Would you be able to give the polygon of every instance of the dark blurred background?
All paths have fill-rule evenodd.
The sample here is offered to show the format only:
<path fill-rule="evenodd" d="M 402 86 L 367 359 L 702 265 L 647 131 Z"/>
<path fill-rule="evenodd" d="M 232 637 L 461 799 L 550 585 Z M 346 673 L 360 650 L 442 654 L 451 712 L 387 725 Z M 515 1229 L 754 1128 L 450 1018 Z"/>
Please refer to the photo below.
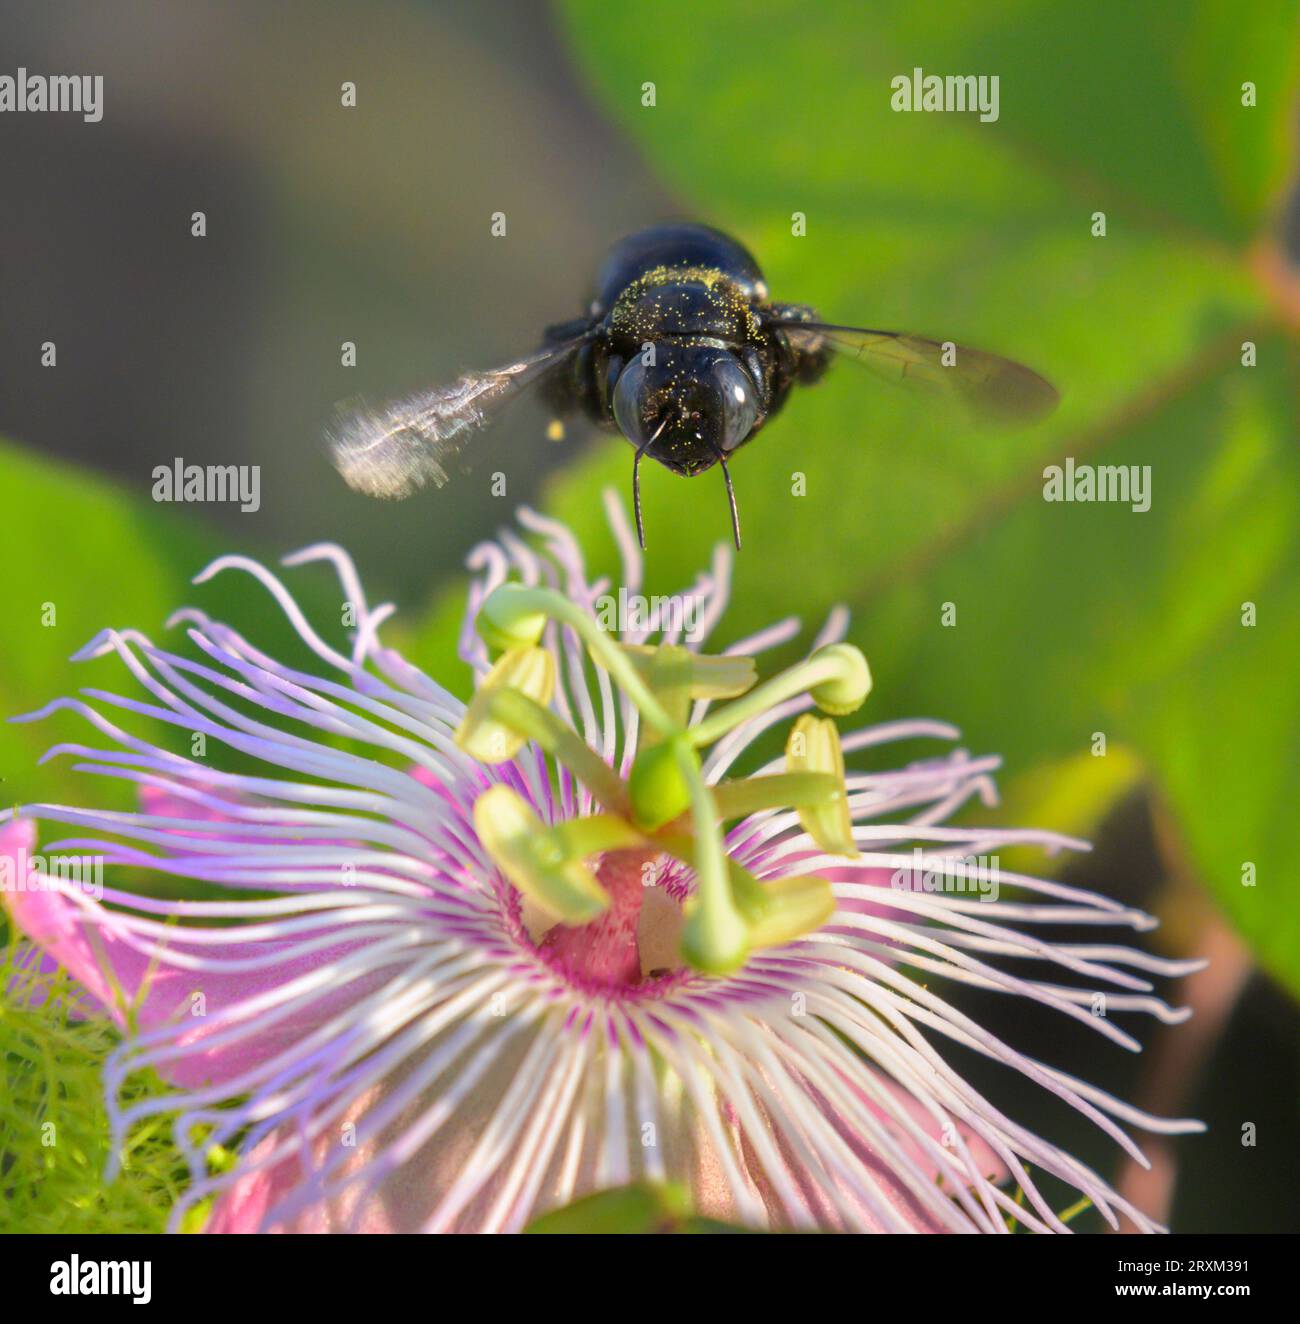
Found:
<path fill-rule="evenodd" d="M 359 394 L 377 402 L 534 349 L 543 326 L 580 312 L 600 253 L 614 238 L 675 208 L 587 96 L 543 4 L 504 0 L 463 3 L 82 3 L 5 4 L 5 67 L 103 74 L 105 118 L 90 129 L 76 115 L 0 115 L 0 434 L 115 474 L 147 498 L 155 464 L 261 464 L 263 505 L 255 515 L 213 504 L 203 514 L 227 522 L 238 545 L 286 548 L 347 528 L 347 543 L 380 591 L 412 601 L 459 564 L 472 538 L 493 531 L 502 515 L 488 494 L 493 461 L 539 439 L 545 419 L 524 403 L 497 432 L 453 502 L 380 505 L 348 492 L 329 465 L 321 441 L 337 401 Z M 511 466 L 511 507 L 566 457 L 564 447 L 536 446 L 536 463 Z M 40 343 L 57 342 L 58 372 L 37 371 Z M 342 82 L 357 84 L 357 108 L 340 106 Z M 340 366 L 342 342 L 357 344 L 357 367 Z M 192 212 L 206 213 L 207 238 L 191 237 Z M 491 236 L 492 213 L 507 214 L 507 236 Z"/>
<path fill-rule="evenodd" d="M 599 254 L 619 234 L 683 211 L 599 110 L 573 65 L 548 7 L 528 0 L 334 3 L 7 3 L 0 21 L 4 68 L 103 74 L 105 116 L 91 132 L 71 115 L 0 115 L 0 434 L 41 452 L 93 466 L 147 499 L 155 464 L 260 464 L 262 508 L 254 515 L 218 504 L 202 511 L 237 549 L 275 553 L 324 537 L 346 540 L 379 595 L 415 605 L 452 572 L 473 540 L 495 530 L 503 507 L 488 491 L 493 459 L 535 444 L 535 463 L 511 466 L 510 506 L 530 498 L 546 472 L 584 442 L 537 444 L 545 418 L 524 404 L 492 436 L 487 454 L 451 500 L 382 505 L 348 493 L 327 462 L 321 439 L 337 401 L 360 393 L 377 401 L 531 349 L 542 326 L 580 311 Z M 1134 1059 L 1027 1007 L 973 994 L 964 999 L 1000 1033 L 1073 1072 L 1152 1106 L 1205 1117 L 1210 1136 L 1178 1143 L 1173 1225 L 1182 1231 L 1295 1228 L 1296 1148 L 1275 1142 L 1295 1129 L 1297 1022 L 1292 1004 L 1225 939 L 1215 983 L 1197 990 L 1208 1041 L 1168 1058 L 1152 1022 L 1137 1027 L 1156 1051 Z M 1151 808 L 1138 797 L 1113 817 L 1086 872 L 1087 884 L 1150 907 L 1178 883 L 1161 869 Z M 1044 1127 L 1115 1177 L 1115 1150 L 1075 1116 L 1054 1116 L 1034 1092 L 1013 1099 L 1023 1121 Z M 1239 1130 L 1250 1120 L 1275 1143 L 1243 1150 Z M 39 344 L 57 342 L 58 372 L 39 369 Z M 357 108 L 340 107 L 342 82 L 357 84 Z M 356 342 L 357 367 L 340 366 L 343 341 Z M 192 212 L 206 213 L 207 237 L 191 237 Z M 508 236 L 492 237 L 492 213 L 507 213 Z"/>

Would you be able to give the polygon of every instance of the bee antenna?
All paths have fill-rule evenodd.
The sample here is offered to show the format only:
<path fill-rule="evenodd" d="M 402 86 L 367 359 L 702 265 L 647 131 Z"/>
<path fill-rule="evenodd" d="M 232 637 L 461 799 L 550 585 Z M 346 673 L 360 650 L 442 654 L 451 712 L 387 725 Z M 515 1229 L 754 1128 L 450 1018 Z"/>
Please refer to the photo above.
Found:
<path fill-rule="evenodd" d="M 737 550 L 741 550 L 741 538 L 737 505 L 733 486 L 726 458 L 722 451 L 718 450 L 718 457 L 723 473 L 729 503 L 734 543 Z"/>
<path fill-rule="evenodd" d="M 642 443 L 636 451 L 633 470 L 633 491 L 635 519 L 639 543 L 642 551 L 646 550 L 641 503 L 639 469 L 642 456 L 664 431 L 668 421 L 665 417 L 653 434 Z"/>
<path fill-rule="evenodd" d="M 648 440 L 640 446 L 635 453 L 633 469 L 633 491 L 635 520 L 639 544 L 643 552 L 646 550 L 641 501 L 639 469 L 642 457 L 649 444 Z"/>

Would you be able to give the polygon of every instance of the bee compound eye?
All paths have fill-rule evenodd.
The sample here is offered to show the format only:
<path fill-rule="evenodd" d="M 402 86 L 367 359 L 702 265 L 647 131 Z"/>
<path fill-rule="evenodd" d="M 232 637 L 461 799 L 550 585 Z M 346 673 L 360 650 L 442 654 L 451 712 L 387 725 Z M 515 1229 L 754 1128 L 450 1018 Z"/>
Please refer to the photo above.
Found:
<path fill-rule="evenodd" d="M 716 362 L 711 371 L 717 393 L 721 423 L 719 443 L 725 453 L 735 449 L 746 439 L 753 428 L 758 412 L 758 400 L 756 388 L 752 378 L 735 358 L 729 356 Z"/>
<path fill-rule="evenodd" d="M 652 435 L 654 421 L 646 416 L 651 390 L 648 370 L 640 358 L 634 358 L 623 369 L 613 390 L 613 414 L 618 427 L 629 440 L 638 446 L 642 444 Z"/>

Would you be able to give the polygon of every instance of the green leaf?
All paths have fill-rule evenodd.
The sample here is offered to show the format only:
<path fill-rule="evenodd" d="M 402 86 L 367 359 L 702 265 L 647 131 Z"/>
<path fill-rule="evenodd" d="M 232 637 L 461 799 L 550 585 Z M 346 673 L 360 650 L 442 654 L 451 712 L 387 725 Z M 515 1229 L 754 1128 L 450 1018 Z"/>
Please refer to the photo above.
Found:
<path fill-rule="evenodd" d="M 748 6 L 738 2 L 610 7 L 568 0 L 569 29 L 594 90 L 682 200 L 680 210 L 738 234 L 759 256 L 775 299 L 812 302 L 830 320 L 933 334 L 1023 359 L 1062 389 L 1063 406 L 1049 422 L 1020 433 L 978 433 L 843 362 L 816 389 L 800 391 L 733 467 L 747 544 L 739 557 L 727 630 L 735 637 L 792 610 L 814 625 L 833 602 L 847 602 L 878 683 L 868 709 L 876 719 L 919 713 L 960 722 L 972 748 L 1004 752 L 1010 774 L 1054 799 L 1048 767 L 1092 755 L 1094 732 L 1122 755 L 1114 776 L 1087 778 L 1090 805 L 1131 785 L 1135 759 L 1170 809 L 1196 870 L 1272 970 L 1300 987 L 1300 917 L 1290 901 L 1283 831 L 1294 796 L 1300 505 L 1296 343 L 1281 328 L 1248 258 L 1285 179 L 1298 67 L 1294 2 L 1241 7 L 1214 0 L 1167 9 L 1116 2 L 1073 8 L 1038 0 L 998 8 L 975 0 L 934 9 L 905 3 Z M 643 473 L 651 592 L 688 584 L 727 525 L 720 475 L 687 482 L 649 465 Z M 627 446 L 610 443 L 552 484 L 550 510 L 572 524 L 602 567 L 615 563 L 596 491 L 629 482 Z M 1000 118 L 892 111 L 890 79 L 920 66 L 928 73 L 999 75 Z M 1151 509 L 1044 501 L 1044 468 L 1070 457 L 1078 464 L 1151 466 Z M 1256 343 L 1259 367 L 1243 366 L 1242 342 Z M 1257 886 L 1241 887 L 1243 862 L 1257 866 Z M 1241 105 L 1245 80 L 1256 84 L 1256 106 Z M 1243 625 L 1243 603 L 1256 603 L 1258 624 Z M 945 602 L 956 606 L 955 626 L 940 623 Z M 644 82 L 655 82 L 655 105 L 642 105 Z M 794 212 L 806 217 L 806 235 L 791 233 Z M 1106 236 L 1093 236 L 1095 213 L 1105 213 Z"/>
<path fill-rule="evenodd" d="M 7 720 L 86 687 L 100 687 L 131 698 L 152 701 L 115 656 L 72 664 L 69 658 L 104 628 L 137 629 L 171 650 L 198 656 L 180 628 L 164 629 L 165 621 L 182 605 L 195 605 L 241 629 L 275 655 L 300 663 L 307 655 L 266 591 L 249 577 L 232 571 L 197 589 L 189 581 L 218 555 L 244 549 L 208 530 L 199 519 L 126 492 L 120 486 L 72 466 L 54 463 L 6 443 L 0 443 L 0 488 L 5 498 L 5 521 L 0 549 L 5 588 L 5 611 L 0 658 L 0 804 L 56 800 L 120 807 L 134 806 L 135 794 L 125 782 L 74 772 L 75 758 L 65 756 L 38 767 L 41 754 L 62 740 L 103 748 L 115 746 L 81 717 L 64 711 L 30 724 Z M 115 715 L 121 726 L 189 757 L 188 735 L 145 717 Z M 294 593 L 340 618 L 332 596 L 321 593 L 330 570 L 295 571 Z M 228 768 L 242 768 L 244 761 L 209 744 L 208 756 Z"/>
<path fill-rule="evenodd" d="M 6 803 L 71 795 L 78 783 L 84 796 L 88 779 L 71 772 L 67 757 L 37 769 L 38 757 L 60 738 L 96 745 L 103 740 L 88 724 L 67 713 L 40 722 L 15 724 L 8 720 L 84 685 L 97 684 L 126 693 L 112 662 L 71 665 L 68 658 L 106 626 L 139 628 L 154 636 L 170 613 L 189 598 L 188 579 L 218 553 L 193 521 L 181 520 L 171 511 L 130 498 L 117 486 L 71 466 L 52 463 L 7 444 L 0 444 L 0 487 L 6 495 L 3 558 L 6 589 L 4 643 L 0 658 L 0 798 Z M 106 779 L 95 779 L 94 788 L 110 802 L 122 804 L 129 792 Z M 139 729 L 159 733 L 155 725 L 144 721 Z"/>

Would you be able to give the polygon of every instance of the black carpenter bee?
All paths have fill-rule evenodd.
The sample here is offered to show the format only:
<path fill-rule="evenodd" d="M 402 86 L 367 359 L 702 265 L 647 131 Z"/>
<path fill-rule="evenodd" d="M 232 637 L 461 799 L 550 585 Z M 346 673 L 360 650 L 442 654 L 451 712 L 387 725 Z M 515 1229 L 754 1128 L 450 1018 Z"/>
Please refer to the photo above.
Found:
<path fill-rule="evenodd" d="M 719 463 L 724 475 L 736 547 L 740 546 L 739 522 L 728 459 L 778 413 L 794 385 L 815 383 L 825 372 L 834 352 L 845 353 L 893 380 L 953 395 L 986 421 L 1029 422 L 1051 411 L 1059 398 L 1050 384 L 1028 368 L 994 355 L 908 334 L 825 324 L 809 306 L 772 302 L 757 262 L 740 243 L 707 226 L 680 224 L 645 229 L 617 243 L 602 266 L 587 314 L 547 329 L 541 350 L 502 369 L 466 374 L 450 386 L 416 396 L 380 411 L 354 414 L 332 437 L 335 463 L 351 487 L 371 495 L 397 499 L 428 483 L 441 487 L 468 441 L 528 386 L 540 384 L 559 419 L 581 414 L 605 429 L 620 431 L 634 447 L 633 490 L 638 535 L 644 548 L 639 482 L 640 459 L 647 454 L 677 474 L 695 476 Z"/>

